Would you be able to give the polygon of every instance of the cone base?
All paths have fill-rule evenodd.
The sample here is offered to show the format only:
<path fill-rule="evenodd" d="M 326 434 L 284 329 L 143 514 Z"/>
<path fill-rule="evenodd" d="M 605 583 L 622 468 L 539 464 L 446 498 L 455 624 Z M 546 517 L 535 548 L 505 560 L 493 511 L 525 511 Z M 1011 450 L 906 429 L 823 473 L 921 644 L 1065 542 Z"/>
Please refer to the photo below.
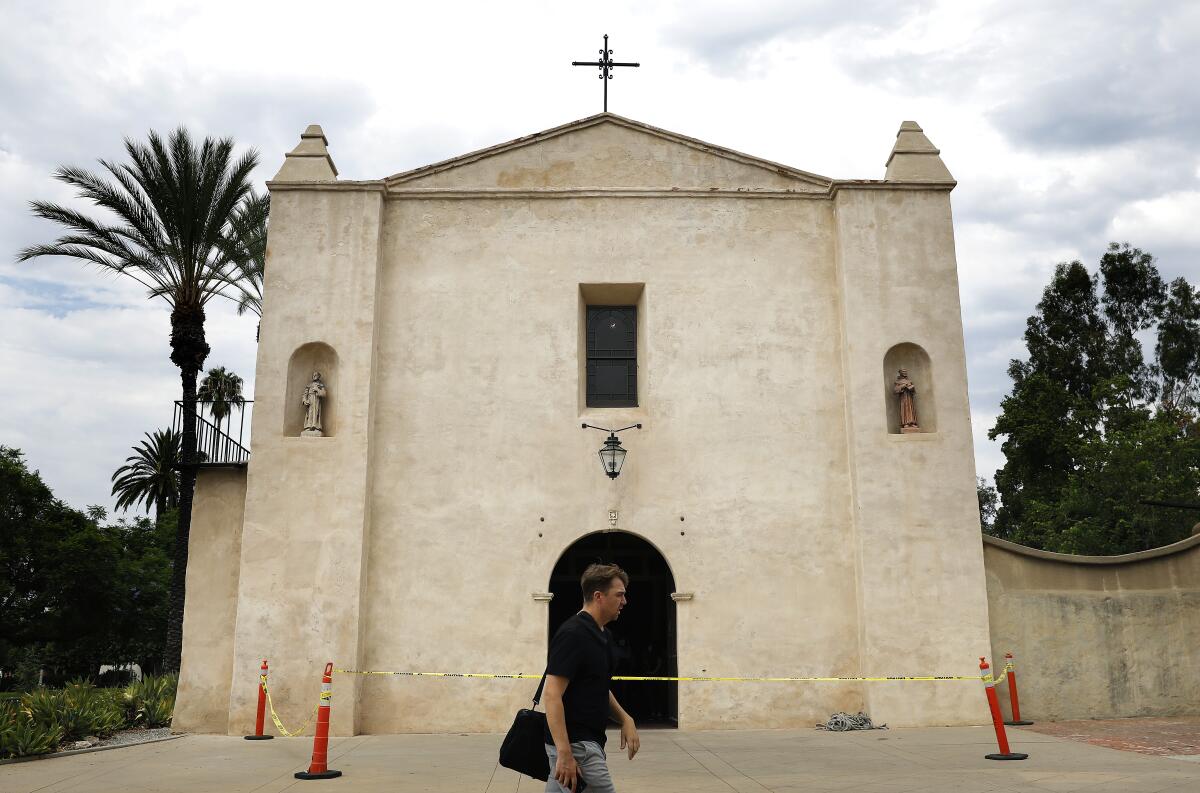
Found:
<path fill-rule="evenodd" d="M 1033 725 L 1034 722 L 1026 720 L 1018 720 L 1014 721 L 1005 721 L 1004 724 L 1008 726 L 1024 726 Z"/>
<path fill-rule="evenodd" d="M 275 737 L 272 735 L 248 735 L 244 736 L 244 740 L 269 740 Z"/>
<path fill-rule="evenodd" d="M 1028 754 L 1024 753 L 1009 753 L 1007 754 L 995 753 L 985 755 L 985 759 L 996 760 L 1023 760 L 1028 758 Z"/>
<path fill-rule="evenodd" d="M 298 779 L 310 780 L 315 779 L 328 779 L 342 776 L 342 772 L 337 770 L 326 770 L 326 771 L 314 773 L 306 772 L 295 772 L 294 777 Z"/>

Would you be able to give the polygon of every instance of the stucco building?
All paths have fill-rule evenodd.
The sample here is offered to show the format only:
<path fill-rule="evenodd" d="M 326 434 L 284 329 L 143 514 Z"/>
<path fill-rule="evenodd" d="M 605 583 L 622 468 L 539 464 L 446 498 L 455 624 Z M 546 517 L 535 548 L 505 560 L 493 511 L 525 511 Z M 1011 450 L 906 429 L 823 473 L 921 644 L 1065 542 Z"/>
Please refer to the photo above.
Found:
<path fill-rule="evenodd" d="M 252 455 L 247 469 L 203 471 L 197 489 L 177 727 L 239 734 L 252 726 L 259 662 L 270 658 L 275 702 L 299 721 L 310 709 L 322 665 L 361 670 L 541 673 L 550 629 L 579 607 L 578 572 L 591 560 L 617 561 L 632 572 L 628 608 L 616 625 L 626 674 L 757 676 L 971 675 L 990 647 L 950 196 L 955 183 L 935 148 L 913 121 L 901 125 L 882 180 L 829 179 L 606 113 L 434 165 L 374 181 L 339 181 L 321 128 L 310 126 L 273 181 L 267 274 L 254 398 Z M 628 683 L 619 694 L 636 718 L 697 729 L 810 726 L 836 710 L 863 711 L 892 725 L 978 723 L 986 719 L 978 683 Z M 529 681 L 340 676 L 335 677 L 334 732 L 502 730 L 533 691 Z M 629 455 L 618 478 L 606 477 L 595 455 L 606 436 L 582 425 L 643 427 L 620 434 Z M 321 437 L 304 437 L 302 394 L 315 371 L 325 383 Z M 901 427 L 904 410 L 894 388 L 900 368 L 912 384 L 916 426 Z"/>

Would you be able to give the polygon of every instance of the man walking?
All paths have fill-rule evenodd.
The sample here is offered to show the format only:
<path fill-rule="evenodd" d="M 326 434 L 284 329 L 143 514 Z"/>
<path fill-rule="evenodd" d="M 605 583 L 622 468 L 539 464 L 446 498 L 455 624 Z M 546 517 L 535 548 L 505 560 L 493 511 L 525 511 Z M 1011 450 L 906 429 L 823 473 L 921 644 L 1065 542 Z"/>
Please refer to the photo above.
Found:
<path fill-rule="evenodd" d="M 593 564 L 586 569 L 581 580 L 583 609 L 564 623 L 555 634 L 549 651 L 544 699 L 547 719 L 546 750 L 551 768 L 546 793 L 576 793 L 579 781 L 585 783 L 589 793 L 615 793 L 605 756 L 605 728 L 609 716 L 621 725 L 621 746 L 632 760 L 640 748 L 640 740 L 633 720 L 624 710 L 610 691 L 613 663 L 611 635 L 604 627 L 618 618 L 626 602 L 627 574 L 616 565 Z"/>

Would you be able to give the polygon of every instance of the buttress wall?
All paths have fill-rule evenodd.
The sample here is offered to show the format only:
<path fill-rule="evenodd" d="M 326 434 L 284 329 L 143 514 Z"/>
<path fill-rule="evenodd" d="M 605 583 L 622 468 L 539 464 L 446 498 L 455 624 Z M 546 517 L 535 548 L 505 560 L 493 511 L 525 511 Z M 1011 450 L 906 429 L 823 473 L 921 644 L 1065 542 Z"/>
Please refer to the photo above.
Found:
<path fill-rule="evenodd" d="M 236 735 L 252 727 L 255 713 L 257 670 L 262 658 L 270 659 L 273 700 L 287 704 L 283 719 L 301 721 L 317 700 L 320 671 L 328 660 L 351 665 L 358 661 L 365 542 L 369 521 L 367 490 L 381 198 L 379 191 L 355 190 L 289 189 L 286 184 L 273 183 L 263 316 L 256 375 L 251 458 L 248 470 L 228 730 Z M 299 437 L 297 421 L 289 419 L 290 370 L 299 365 L 337 369 L 329 378 L 330 402 L 336 400 L 336 423 L 329 437 Z M 333 708 L 332 727 L 336 734 L 354 734 L 358 720 L 354 680 L 339 680 L 337 707 Z"/>
<path fill-rule="evenodd" d="M 988 648 L 988 622 L 958 285 L 948 185 L 875 185 L 844 185 L 836 194 L 837 261 L 843 332 L 841 346 L 846 382 L 846 415 L 855 534 L 862 672 L 863 676 L 978 675 L 978 658 Z M 897 724 L 978 724 L 983 717 L 978 687 L 959 682 L 909 682 L 867 687 L 867 700 L 872 716 Z M 936 399 L 937 431 L 901 433 L 890 427 L 880 397 L 896 372 L 882 373 L 884 360 L 898 343 L 920 347 L 929 358 L 923 367 L 925 394 Z M 919 409 L 922 380 L 917 380 Z"/>

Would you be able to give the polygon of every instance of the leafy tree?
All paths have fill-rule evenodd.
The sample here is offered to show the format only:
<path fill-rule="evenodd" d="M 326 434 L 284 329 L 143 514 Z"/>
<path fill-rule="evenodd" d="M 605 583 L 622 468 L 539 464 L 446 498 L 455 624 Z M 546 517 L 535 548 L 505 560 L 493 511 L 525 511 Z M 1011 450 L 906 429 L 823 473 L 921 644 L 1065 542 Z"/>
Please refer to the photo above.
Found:
<path fill-rule="evenodd" d="M 204 328 L 206 303 L 228 283 L 229 258 L 225 243 L 236 207 L 250 194 L 249 176 L 258 163 L 253 150 L 235 159 L 232 139 L 205 139 L 198 146 L 186 129 L 178 128 L 165 140 L 153 131 L 145 144 L 125 139 L 129 164 L 100 161 L 108 177 L 74 167 L 59 167 L 54 176 L 105 212 L 99 218 L 53 203 L 34 201 L 31 205 L 35 215 L 66 227 L 67 232 L 53 243 L 29 247 L 18 254 L 21 261 L 43 256 L 67 256 L 90 262 L 111 273 L 129 277 L 146 286 L 150 297 L 163 299 L 171 308 L 171 360 L 181 371 L 183 414 L 178 532 L 175 541 L 170 613 L 164 662 L 168 671 L 178 671 L 181 646 L 185 577 L 195 476 L 196 432 L 196 381 L 209 351 Z"/>
<path fill-rule="evenodd" d="M 1009 364 L 1013 385 L 989 438 L 1004 437 L 1005 466 L 996 473 L 996 486 L 1001 502 L 989 533 L 1039 548 L 1069 553 L 1114 554 L 1146 549 L 1187 536 L 1188 516 L 1143 501 L 1200 501 L 1200 417 L 1196 412 L 1200 382 L 1200 295 L 1182 278 L 1166 287 L 1151 256 L 1126 244 L 1112 243 L 1101 259 L 1098 276 L 1091 275 L 1081 263 L 1059 264 L 1024 334 L 1030 358 Z M 1142 337 L 1156 336 L 1153 359 L 1146 361 Z"/>
<path fill-rule="evenodd" d="M 1037 307 L 1037 313 L 1029 318 L 1025 335 L 1029 357 L 1027 361 L 1011 360 L 1008 372 L 1013 381 L 1013 391 L 1001 401 L 1001 414 L 988 437 L 1006 436 L 1002 446 L 1007 464 L 995 473 L 996 486 L 1002 500 L 993 533 L 1015 541 L 1035 542 L 1027 525 L 1022 533 L 1028 503 L 1052 501 L 1064 485 L 1074 463 L 1077 443 L 1098 429 L 1099 419 L 1092 392 L 1110 373 L 1106 352 L 1106 329 L 1100 313 L 1095 280 L 1079 261 L 1058 265 Z"/>
<path fill-rule="evenodd" d="M 1183 278 L 1177 278 L 1170 284 L 1159 321 L 1155 355 L 1162 379 L 1161 407 L 1168 412 L 1195 415 L 1200 409 L 1200 293 Z"/>
<path fill-rule="evenodd" d="M 977 494 L 982 527 L 985 532 L 991 533 L 997 512 L 999 499 L 996 489 L 987 483 L 986 479 L 982 477 L 977 477 Z"/>
<path fill-rule="evenodd" d="M 126 464 L 117 469 L 112 476 L 112 494 L 118 497 L 115 506 L 118 510 L 126 510 L 144 505 L 147 510 L 153 505 L 156 522 L 160 520 L 168 510 L 176 508 L 179 500 L 179 475 L 177 468 L 180 461 L 181 434 L 173 430 L 157 430 L 153 434 L 145 433 L 145 439 L 134 450 L 134 454 L 126 459 Z"/>
<path fill-rule="evenodd" d="M 169 555 L 175 530 L 174 512 L 166 514 L 159 527 L 145 518 L 103 526 L 103 510 L 76 511 L 56 498 L 37 473 L 29 470 L 20 452 L 0 445 L 0 667 L 24 669 L 35 676 L 38 668 L 48 669 L 50 681 L 97 673 L 99 664 L 136 660 L 145 669 L 153 669 L 161 662 L 171 566 Z"/>

